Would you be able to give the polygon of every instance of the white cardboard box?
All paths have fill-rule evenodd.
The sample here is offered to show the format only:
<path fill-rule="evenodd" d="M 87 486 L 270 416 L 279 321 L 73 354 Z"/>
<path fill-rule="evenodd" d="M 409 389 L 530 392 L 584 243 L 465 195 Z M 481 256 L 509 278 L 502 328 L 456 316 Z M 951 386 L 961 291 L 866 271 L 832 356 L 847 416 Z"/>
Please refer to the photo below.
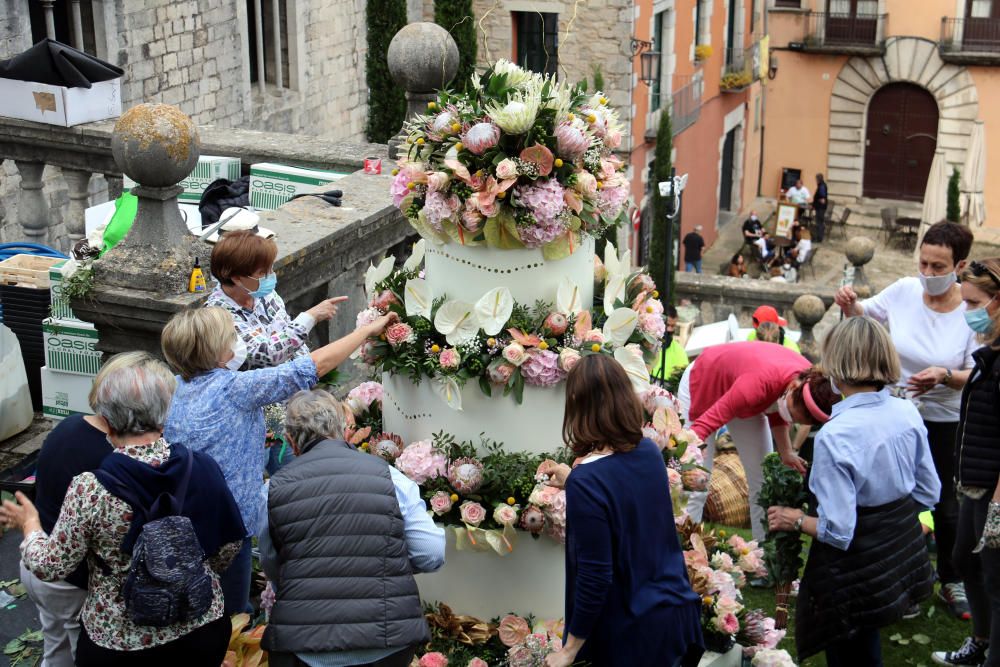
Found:
<path fill-rule="evenodd" d="M 240 178 L 241 162 L 239 158 L 205 155 L 201 155 L 193 171 L 183 180 L 179 184 L 184 190 L 178 197 L 179 202 L 198 205 L 205 189 L 217 179 L 224 178 L 234 182 Z M 128 190 L 138 185 L 127 176 L 123 177 L 123 187 Z"/>
<path fill-rule="evenodd" d="M 85 233 L 88 237 L 100 225 L 110 222 L 115 210 L 115 201 L 110 201 L 85 209 Z M 197 237 L 201 235 L 202 218 L 198 206 L 194 204 L 179 203 L 179 208 L 190 232 Z"/>
<path fill-rule="evenodd" d="M 302 168 L 270 163 L 252 164 L 250 170 L 250 205 L 257 210 L 274 210 L 297 194 L 327 191 L 331 183 L 349 174 L 339 172 Z"/>
<path fill-rule="evenodd" d="M 5 79 L 0 79 L 0 116 L 51 124 L 66 127 L 120 116 L 122 111 L 120 78 L 93 84 L 91 88 L 70 88 L 46 84 Z"/>
<path fill-rule="evenodd" d="M 46 318 L 42 323 L 43 347 L 46 367 L 53 371 L 91 376 L 95 376 L 100 369 L 102 353 L 95 348 L 100 336 L 92 323 L 69 319 Z"/>
<path fill-rule="evenodd" d="M 93 376 L 79 375 L 55 371 L 43 366 L 41 372 L 43 414 L 50 419 L 59 420 L 73 414 L 93 414 L 88 401 L 88 396 L 94 380 Z"/>

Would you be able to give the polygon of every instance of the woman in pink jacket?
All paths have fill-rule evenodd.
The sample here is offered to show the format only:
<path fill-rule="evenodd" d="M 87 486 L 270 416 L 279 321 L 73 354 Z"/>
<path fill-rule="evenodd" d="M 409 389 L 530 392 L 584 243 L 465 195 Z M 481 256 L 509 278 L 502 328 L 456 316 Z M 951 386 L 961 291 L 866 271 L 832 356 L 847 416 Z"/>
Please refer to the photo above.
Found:
<path fill-rule="evenodd" d="M 715 446 L 715 431 L 726 425 L 739 454 L 747 476 L 753 537 L 759 540 L 764 537 L 765 512 L 755 503 L 762 481 L 762 460 L 772 449 L 772 438 L 784 464 L 805 473 L 805 462 L 793 451 L 790 435 L 790 424 L 817 425 L 828 421 L 832 406 L 842 398 L 833 391 L 830 381 L 802 355 L 778 344 L 755 342 L 737 342 L 707 348 L 685 371 L 679 385 L 678 396 L 688 427 L 707 443 L 705 466 L 711 469 Z M 694 520 L 700 521 L 707 493 L 692 494 L 687 510 Z"/>

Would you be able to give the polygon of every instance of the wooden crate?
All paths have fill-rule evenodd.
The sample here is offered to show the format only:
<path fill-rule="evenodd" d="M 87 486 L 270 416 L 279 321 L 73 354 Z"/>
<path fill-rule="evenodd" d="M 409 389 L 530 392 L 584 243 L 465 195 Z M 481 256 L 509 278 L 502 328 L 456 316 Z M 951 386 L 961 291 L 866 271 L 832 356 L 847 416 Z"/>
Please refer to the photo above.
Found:
<path fill-rule="evenodd" d="M 39 256 L 27 254 L 20 254 L 0 262 L 0 284 L 49 289 L 50 285 L 49 269 L 54 265 L 65 260 L 61 258 Z"/>

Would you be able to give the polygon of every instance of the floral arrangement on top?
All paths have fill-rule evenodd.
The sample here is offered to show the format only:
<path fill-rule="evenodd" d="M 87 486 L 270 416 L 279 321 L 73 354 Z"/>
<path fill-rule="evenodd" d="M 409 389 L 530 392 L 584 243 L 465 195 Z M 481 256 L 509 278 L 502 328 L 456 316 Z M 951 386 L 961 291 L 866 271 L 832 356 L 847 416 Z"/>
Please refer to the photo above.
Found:
<path fill-rule="evenodd" d="M 440 92 L 436 101 L 428 103 L 428 114 L 415 117 L 406 126 L 406 155 L 400 161 L 390 188 L 394 203 L 423 237 L 439 243 L 454 242 L 502 249 L 541 248 L 546 259 L 566 258 L 580 242 L 580 234 L 599 236 L 620 221 L 629 195 L 629 185 L 623 173 L 624 163 L 611 153 L 622 141 L 623 126 L 601 91 L 588 96 L 582 86 L 573 86 L 521 68 L 502 59 L 483 75 L 474 74 L 467 93 Z"/>
<path fill-rule="evenodd" d="M 595 304 L 581 304 L 579 287 L 564 277 L 558 288 L 554 304 L 539 300 L 532 305 L 515 302 L 509 290 L 502 286 L 491 289 L 474 304 L 432 294 L 420 270 L 425 248 L 423 239 L 414 244 L 412 254 L 398 270 L 391 255 L 366 271 L 365 282 L 369 305 L 356 316 L 359 327 L 390 311 L 399 315 L 400 321 L 387 327 L 382 336 L 365 341 L 358 353 L 362 360 L 379 371 L 402 374 L 415 383 L 428 376 L 437 394 L 453 409 L 461 409 L 461 387 L 474 378 L 485 395 L 492 396 L 494 391 L 510 394 L 521 404 L 525 385 L 544 387 L 560 383 L 582 355 L 610 354 L 625 368 L 638 392 L 649 389 L 649 366 L 654 362 L 665 333 L 664 309 L 652 277 L 640 270 L 632 270 L 628 250 L 620 259 L 613 244 L 606 244 L 604 263 L 595 256 Z"/>

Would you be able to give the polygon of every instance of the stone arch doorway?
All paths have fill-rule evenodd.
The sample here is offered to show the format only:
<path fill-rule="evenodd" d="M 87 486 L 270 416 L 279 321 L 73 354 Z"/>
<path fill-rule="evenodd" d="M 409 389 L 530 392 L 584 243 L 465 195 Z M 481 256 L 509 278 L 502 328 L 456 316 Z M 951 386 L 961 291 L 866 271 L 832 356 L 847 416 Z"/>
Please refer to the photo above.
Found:
<path fill-rule="evenodd" d="M 962 168 L 974 121 L 979 116 L 977 91 L 973 79 L 965 68 L 941 61 L 935 42 L 918 37 L 893 37 L 887 40 L 885 54 L 881 56 L 865 57 L 857 56 L 849 58 L 839 72 L 831 93 L 830 124 L 828 143 L 828 161 L 826 177 L 831 199 L 861 198 L 863 194 L 869 104 L 878 91 L 887 85 L 899 82 L 915 84 L 929 93 L 936 102 L 939 114 L 936 143 L 937 149 L 944 151 L 949 174 L 952 166 Z"/>
<path fill-rule="evenodd" d="M 922 87 L 906 82 L 895 82 L 882 87 L 871 97 L 867 113 L 863 183 L 863 196 L 868 197 L 920 201 L 923 197 L 937 142 L 938 124 L 938 109 L 936 99 Z"/>

